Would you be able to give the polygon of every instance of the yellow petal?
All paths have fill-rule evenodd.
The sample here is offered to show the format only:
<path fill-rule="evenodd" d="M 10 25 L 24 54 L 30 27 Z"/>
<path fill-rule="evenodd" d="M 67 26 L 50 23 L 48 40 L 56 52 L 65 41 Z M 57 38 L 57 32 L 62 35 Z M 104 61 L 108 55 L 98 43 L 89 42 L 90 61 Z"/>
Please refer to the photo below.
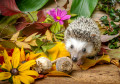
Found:
<path fill-rule="evenodd" d="M 52 48 L 47 51 L 48 53 L 48 58 L 52 61 L 53 61 L 57 58 L 59 50 L 57 46 L 56 46 Z"/>
<path fill-rule="evenodd" d="M 17 68 L 19 64 L 20 60 L 20 50 L 17 48 L 15 48 L 12 55 L 12 62 L 13 68 Z"/>
<path fill-rule="evenodd" d="M 30 53 L 29 60 L 31 60 L 39 57 L 41 55 L 39 53 L 33 54 Z"/>
<path fill-rule="evenodd" d="M 3 69 L 5 69 L 9 71 L 11 70 L 9 66 L 5 63 L 3 63 L 1 67 Z"/>
<path fill-rule="evenodd" d="M 5 67 L 3 67 L 9 71 L 12 69 L 12 67 L 9 56 L 8 56 L 7 51 L 5 49 L 3 55 L 4 56 L 4 61 L 5 61 Z M 5 67 L 6 67 L 6 68 Z"/>
<path fill-rule="evenodd" d="M 11 73 L 7 72 L 1 72 L 0 75 L 0 80 L 5 80 L 10 78 L 11 77 Z"/>
<path fill-rule="evenodd" d="M 13 84 L 21 84 L 19 76 L 14 76 L 12 77 L 13 81 Z"/>
<path fill-rule="evenodd" d="M 26 56 L 26 60 L 28 60 L 26 61 L 38 58 L 42 56 L 43 57 L 47 57 L 47 55 L 43 52 L 35 54 L 33 53 L 35 52 L 30 52 L 30 55 L 29 52 Z"/>
<path fill-rule="evenodd" d="M 25 61 L 25 55 L 24 51 L 23 46 L 22 46 L 20 54 L 21 54 L 20 59 L 21 63 L 23 61 Z"/>
<path fill-rule="evenodd" d="M 26 56 L 26 61 L 30 60 L 29 59 L 30 54 L 28 53 Z"/>
<path fill-rule="evenodd" d="M 52 61 L 60 57 L 70 56 L 70 53 L 66 50 L 65 45 L 64 43 L 60 42 L 55 42 L 57 43 L 56 46 L 48 50 L 48 58 Z"/>
<path fill-rule="evenodd" d="M 59 48 L 59 52 L 57 58 L 62 57 L 70 56 L 70 53 L 66 50 L 65 45 L 63 42 L 57 42 L 57 47 Z"/>
<path fill-rule="evenodd" d="M 30 70 L 24 70 L 26 71 L 22 71 L 18 74 L 23 75 L 28 75 L 35 76 L 39 76 L 39 75 L 36 71 Z"/>
<path fill-rule="evenodd" d="M 32 60 L 28 61 L 21 65 L 18 69 L 18 71 L 23 71 L 29 69 L 30 69 L 31 66 L 36 64 L 36 61 L 35 60 Z"/>
<path fill-rule="evenodd" d="M 20 81 L 24 83 L 25 84 L 29 84 L 34 82 L 34 78 L 26 75 L 19 75 Z"/>

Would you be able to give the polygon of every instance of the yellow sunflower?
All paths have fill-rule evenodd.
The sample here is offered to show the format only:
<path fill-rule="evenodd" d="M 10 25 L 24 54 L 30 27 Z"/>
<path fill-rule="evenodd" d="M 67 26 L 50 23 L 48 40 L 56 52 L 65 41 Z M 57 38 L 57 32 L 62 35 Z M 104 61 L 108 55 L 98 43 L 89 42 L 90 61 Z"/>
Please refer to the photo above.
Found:
<path fill-rule="evenodd" d="M 10 59 L 8 55 L 6 50 L 5 49 L 3 53 L 5 64 L 4 62 L 2 66 L 1 67 L 1 68 L 7 70 L 5 72 L 1 72 L 0 75 L 0 80 L 2 80 L 11 79 L 12 77 L 13 83 L 14 84 L 21 84 L 21 82 L 27 84 L 33 83 L 34 82 L 34 78 L 31 76 L 38 76 L 38 73 L 36 71 L 32 70 L 30 70 L 30 67 L 35 64 L 36 64 L 35 60 L 31 60 L 26 62 L 25 63 L 20 65 L 20 57 L 21 53 L 19 49 L 17 48 L 15 48 L 13 54 L 12 53 L 12 58 L 11 62 Z"/>

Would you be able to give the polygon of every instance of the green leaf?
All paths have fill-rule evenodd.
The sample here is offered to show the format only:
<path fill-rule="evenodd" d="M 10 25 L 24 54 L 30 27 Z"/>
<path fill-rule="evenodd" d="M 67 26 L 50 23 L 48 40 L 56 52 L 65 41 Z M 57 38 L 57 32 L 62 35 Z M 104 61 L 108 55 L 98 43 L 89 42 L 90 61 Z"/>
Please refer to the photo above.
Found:
<path fill-rule="evenodd" d="M 116 16 L 114 21 L 117 22 L 119 22 L 120 21 L 120 17 L 118 16 Z"/>
<path fill-rule="evenodd" d="M 47 45 L 42 46 L 43 51 L 45 52 L 50 49 L 56 45 L 55 43 L 47 43 Z"/>
<path fill-rule="evenodd" d="M 59 23 L 60 22 L 55 22 L 50 28 L 50 30 L 54 33 L 58 33 L 60 31 L 61 27 Z"/>
<path fill-rule="evenodd" d="M 30 12 L 30 14 L 27 14 L 30 19 L 33 22 L 35 20 L 36 21 L 38 20 L 37 13 L 38 13 L 38 11 L 32 11 L 32 12 Z M 34 17 L 34 20 L 33 20 Z M 30 15 L 30 14 L 32 14 Z M 32 17 L 31 16 L 32 15 Z M 33 17 L 33 18 L 32 18 Z"/>
<path fill-rule="evenodd" d="M 18 46 L 14 43 L 10 41 L 1 41 L 0 44 L 1 45 L 6 48 L 13 49 Z"/>
<path fill-rule="evenodd" d="M 91 16 L 98 2 L 98 0 L 73 0 L 72 3 L 72 4 L 70 12 L 74 14 L 78 14 L 78 16 L 82 16 L 89 17 Z"/>
<path fill-rule="evenodd" d="M 32 38 L 33 40 L 38 38 L 42 35 L 41 34 L 37 34 L 39 35 L 36 35 Z"/>
<path fill-rule="evenodd" d="M 38 46 L 39 47 L 45 42 L 38 40 L 40 39 L 36 39 L 36 42 Z"/>
<path fill-rule="evenodd" d="M 19 9 L 23 12 L 30 12 L 35 11 L 43 7 L 48 1 L 49 0 L 16 0 L 16 3 Z"/>
<path fill-rule="evenodd" d="M 10 16 L 6 16 L 0 19 L 0 38 L 6 37 L 4 38 L 10 38 L 16 31 L 15 25 L 16 21 L 20 16 L 21 18 L 21 14 L 17 14 L 17 15 Z"/>
<path fill-rule="evenodd" d="M 37 48 L 39 47 L 35 46 L 31 46 L 31 50 L 33 51 Z"/>
<path fill-rule="evenodd" d="M 100 19 L 104 25 L 105 24 L 107 27 L 109 25 L 109 21 L 107 20 L 107 16 L 102 16 Z"/>
<path fill-rule="evenodd" d="M 112 28 L 116 28 L 117 27 L 115 23 L 113 21 L 109 22 L 111 23 Z"/>
<path fill-rule="evenodd" d="M 38 53 L 43 52 L 41 49 L 37 48 L 35 49 L 35 53 Z"/>

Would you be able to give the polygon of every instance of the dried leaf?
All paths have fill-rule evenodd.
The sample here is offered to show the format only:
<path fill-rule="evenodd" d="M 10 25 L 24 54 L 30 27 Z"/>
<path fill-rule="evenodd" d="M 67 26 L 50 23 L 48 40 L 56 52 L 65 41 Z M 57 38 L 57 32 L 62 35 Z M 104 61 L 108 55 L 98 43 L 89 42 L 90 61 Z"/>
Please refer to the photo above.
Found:
<path fill-rule="evenodd" d="M 120 60 L 113 59 L 112 58 L 111 63 L 117 66 L 120 66 L 119 61 Z"/>
<path fill-rule="evenodd" d="M 45 75 L 41 74 L 39 74 L 39 76 L 32 77 L 35 79 L 41 79 L 45 78 Z"/>
<path fill-rule="evenodd" d="M 25 27 L 23 31 L 23 34 L 28 36 L 34 33 L 38 32 L 38 34 L 43 34 L 41 35 L 45 34 L 46 30 L 53 24 L 49 23 L 40 23 L 36 22 L 30 25 Z"/>
<path fill-rule="evenodd" d="M 100 62 L 105 63 L 103 62 L 108 63 L 110 62 L 110 59 L 109 55 L 103 55 L 102 57 L 97 60 L 86 59 L 84 64 L 79 66 L 84 70 L 86 70 L 91 67 L 96 65 L 96 64 Z"/>
<path fill-rule="evenodd" d="M 1 0 L 0 3 L 0 11 L 2 15 L 7 16 L 11 16 L 17 14 L 22 12 L 18 9 L 18 8 L 16 4 L 15 0 Z"/>
<path fill-rule="evenodd" d="M 15 24 L 16 29 L 17 31 L 20 30 L 24 29 L 26 25 L 28 25 L 29 24 L 24 17 L 19 17 L 21 18 L 18 18 Z"/>
<path fill-rule="evenodd" d="M 37 22 L 41 22 L 45 21 L 46 17 L 46 15 L 45 10 L 40 10 L 37 14 L 38 19 Z"/>
<path fill-rule="evenodd" d="M 106 26 L 101 25 L 99 21 L 96 21 L 97 24 L 99 28 L 101 34 L 103 35 L 104 34 L 106 30 Z"/>
<path fill-rule="evenodd" d="M 19 35 L 20 31 L 18 31 L 14 34 L 13 35 L 10 40 L 15 41 L 17 41 L 17 39 Z"/>
<path fill-rule="evenodd" d="M 34 33 L 38 32 L 38 34 L 43 33 L 41 34 L 45 34 L 46 30 L 53 24 L 49 23 L 43 23 L 46 18 L 46 15 L 44 10 L 40 10 L 37 14 L 37 21 L 36 21 L 33 23 L 28 23 L 24 17 L 19 18 L 16 23 L 16 26 L 15 26 L 17 30 L 22 30 L 23 28 L 23 31 L 22 31 L 24 35 L 27 35 L 28 36 Z"/>
<path fill-rule="evenodd" d="M 119 32 L 117 35 L 101 35 L 101 41 L 103 42 L 107 42 L 113 39 L 114 38 L 119 36 Z"/>
<path fill-rule="evenodd" d="M 47 39 L 48 40 L 52 41 L 52 33 L 49 31 L 51 30 L 47 30 L 45 34 Z"/>
<path fill-rule="evenodd" d="M 35 35 L 36 37 L 37 33 L 33 33 L 33 34 L 27 37 L 24 41 L 24 42 L 28 42 L 32 40 Z"/>
<path fill-rule="evenodd" d="M 58 41 L 55 35 L 54 34 L 54 39 L 57 43 Z"/>
<path fill-rule="evenodd" d="M 67 9 L 67 5 L 69 4 L 69 0 L 67 0 L 63 7 L 66 9 Z"/>
<path fill-rule="evenodd" d="M 99 55 L 99 56 L 104 54 L 108 54 L 107 53 L 106 49 L 103 48 L 103 46 L 100 51 L 97 55 Z"/>
<path fill-rule="evenodd" d="M 17 41 L 15 42 L 18 47 L 22 48 L 23 45 L 24 47 L 25 48 L 31 49 L 31 47 L 28 43 Z"/>
<path fill-rule="evenodd" d="M 52 71 L 48 73 L 47 76 L 55 76 L 64 77 L 62 76 L 67 77 L 72 77 L 66 73 L 58 71 Z"/>
<path fill-rule="evenodd" d="M 120 49 L 110 49 L 112 50 L 107 50 L 107 52 L 111 59 L 113 58 L 116 59 L 120 60 Z"/>

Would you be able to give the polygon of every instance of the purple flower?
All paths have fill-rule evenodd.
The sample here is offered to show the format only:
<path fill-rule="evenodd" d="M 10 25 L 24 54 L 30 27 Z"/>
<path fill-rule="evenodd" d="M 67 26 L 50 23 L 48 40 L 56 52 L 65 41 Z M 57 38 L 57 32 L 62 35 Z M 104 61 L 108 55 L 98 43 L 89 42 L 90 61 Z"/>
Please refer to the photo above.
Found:
<path fill-rule="evenodd" d="M 67 14 L 66 10 L 62 10 L 57 8 L 57 10 L 53 9 L 49 11 L 48 12 L 49 15 L 52 16 L 55 21 L 60 23 L 62 25 L 64 23 L 63 20 L 67 20 L 70 19 L 71 15 L 67 15 Z"/>

